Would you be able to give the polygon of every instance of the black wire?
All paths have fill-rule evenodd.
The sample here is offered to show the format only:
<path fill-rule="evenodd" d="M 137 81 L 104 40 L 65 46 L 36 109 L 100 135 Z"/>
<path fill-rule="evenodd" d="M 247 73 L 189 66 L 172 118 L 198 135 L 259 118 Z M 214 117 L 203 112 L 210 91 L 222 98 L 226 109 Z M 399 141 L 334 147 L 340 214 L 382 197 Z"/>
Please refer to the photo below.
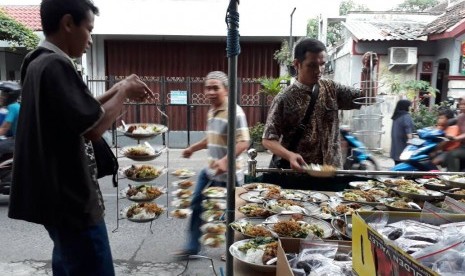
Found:
<path fill-rule="evenodd" d="M 227 43 L 226 50 L 228 58 L 239 55 L 241 50 L 239 42 L 240 35 L 239 34 L 239 14 L 235 8 L 236 2 L 239 4 L 239 0 L 231 0 L 228 7 L 225 20 L 228 28 L 227 35 Z"/>

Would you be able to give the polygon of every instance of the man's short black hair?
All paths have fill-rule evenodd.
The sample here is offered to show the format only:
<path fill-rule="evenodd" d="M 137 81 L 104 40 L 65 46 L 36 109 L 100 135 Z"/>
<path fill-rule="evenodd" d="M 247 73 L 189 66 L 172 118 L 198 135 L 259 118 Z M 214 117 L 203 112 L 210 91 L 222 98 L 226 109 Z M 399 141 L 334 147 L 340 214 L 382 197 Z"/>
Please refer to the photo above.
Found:
<path fill-rule="evenodd" d="M 451 109 L 447 108 L 441 108 L 443 109 L 439 109 L 438 116 L 444 116 L 448 119 L 451 119 L 455 117 L 455 115 L 453 111 Z"/>
<path fill-rule="evenodd" d="M 294 50 L 294 59 L 296 59 L 300 62 L 302 62 L 305 58 L 306 52 L 316 53 L 320 53 L 321 52 L 326 51 L 326 46 L 320 41 L 316 39 L 308 38 L 306 38 L 297 43 Z"/>
<path fill-rule="evenodd" d="M 90 11 L 97 16 L 99 12 L 97 7 L 93 3 L 91 0 L 42 0 L 40 8 L 40 13 L 43 32 L 46 36 L 54 33 L 58 31 L 60 22 L 64 15 L 69 14 L 73 17 L 73 20 L 76 25 L 80 25 L 80 24 L 87 16 L 88 11 Z"/>

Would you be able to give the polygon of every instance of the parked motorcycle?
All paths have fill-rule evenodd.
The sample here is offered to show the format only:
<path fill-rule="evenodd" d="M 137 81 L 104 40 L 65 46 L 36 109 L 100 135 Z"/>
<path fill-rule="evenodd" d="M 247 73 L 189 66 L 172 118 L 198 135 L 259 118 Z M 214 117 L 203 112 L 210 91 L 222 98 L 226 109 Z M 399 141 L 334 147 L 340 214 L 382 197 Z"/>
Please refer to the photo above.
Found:
<path fill-rule="evenodd" d="M 345 127 L 341 127 L 340 132 L 342 136 L 348 145 L 347 154 L 343 167 L 346 170 L 379 170 L 379 166 L 371 154 L 360 140 L 351 133 L 349 128 Z"/>
<path fill-rule="evenodd" d="M 399 159 L 403 162 L 396 165 L 390 170 L 395 171 L 423 171 L 438 170 L 438 167 L 431 162 L 430 153 L 434 151 L 439 143 L 449 140 L 445 136 L 445 132 L 442 130 L 430 127 L 426 127 L 417 131 L 418 139 L 416 136 L 408 141 L 408 144 L 401 154 Z"/>
<path fill-rule="evenodd" d="M 0 156 L 0 194 L 9 195 L 10 191 L 11 182 L 12 176 L 13 156 L 13 152 L 7 152 Z M 19 83 L 6 81 L 4 82 L 0 82 L 0 96 L 2 101 L 2 105 L 6 106 L 18 100 L 21 90 Z M 2 138 L 0 136 L 0 141 Z"/>

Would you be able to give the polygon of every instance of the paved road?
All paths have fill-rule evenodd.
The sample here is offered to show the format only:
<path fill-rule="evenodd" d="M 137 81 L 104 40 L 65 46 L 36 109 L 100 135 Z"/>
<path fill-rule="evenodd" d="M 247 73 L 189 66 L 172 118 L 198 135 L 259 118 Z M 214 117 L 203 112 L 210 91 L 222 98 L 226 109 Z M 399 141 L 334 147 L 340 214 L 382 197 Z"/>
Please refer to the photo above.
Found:
<path fill-rule="evenodd" d="M 186 238 L 187 220 L 169 218 L 165 215 L 154 221 L 150 232 L 150 224 L 139 224 L 116 219 L 117 210 L 130 204 L 126 199 L 119 199 L 117 208 L 117 189 L 113 188 L 109 177 L 100 180 L 101 186 L 104 197 L 106 209 L 106 221 L 117 275 L 121 276 L 132 275 L 138 276 L 153 275 L 167 276 L 180 274 L 183 270 L 186 263 L 174 260 L 170 253 L 181 248 Z M 51 259 L 52 243 L 43 227 L 39 225 L 13 220 L 7 218 L 8 197 L 0 196 L 0 275 L 8 275 L 35 276 L 52 275 L 51 268 Z M 168 165 L 171 170 L 178 168 L 190 168 L 198 172 L 206 163 L 206 151 L 197 152 L 191 159 L 180 158 L 181 150 L 172 149 L 168 152 L 170 161 Z M 213 275 L 210 261 L 204 259 L 191 261 L 187 270 L 183 275 Z M 200 253 L 213 259 L 215 268 L 218 274 L 221 266 L 225 269 L 225 263 L 220 260 L 220 256 L 225 250 L 224 246 L 217 249 L 206 248 Z M 258 167 L 266 167 L 271 157 L 269 153 L 260 153 L 258 159 Z M 152 162 L 155 165 L 165 165 L 167 160 L 167 153 Z M 174 181 L 171 175 L 165 175 L 155 182 L 161 184 Z M 133 161 L 123 158 L 120 161 L 121 166 L 130 165 Z M 157 199 L 156 203 L 167 205 L 167 196 Z M 119 190 L 128 184 L 127 180 L 120 180 Z M 382 159 L 385 168 L 391 165 L 387 159 Z M 118 227 L 117 231 L 112 231 Z"/>

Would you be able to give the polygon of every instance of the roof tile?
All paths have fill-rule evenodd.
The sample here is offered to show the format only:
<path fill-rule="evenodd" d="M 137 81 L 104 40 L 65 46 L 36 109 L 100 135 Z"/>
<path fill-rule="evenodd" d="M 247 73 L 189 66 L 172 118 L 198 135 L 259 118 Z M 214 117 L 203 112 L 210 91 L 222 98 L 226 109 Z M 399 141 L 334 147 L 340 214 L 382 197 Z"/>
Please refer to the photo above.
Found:
<path fill-rule="evenodd" d="M 451 27 L 455 25 L 461 21 L 465 19 L 465 1 L 462 1 L 446 9 L 446 12 L 427 25 L 422 33 L 425 35 L 439 34 L 447 31 Z"/>
<path fill-rule="evenodd" d="M 348 21 L 344 23 L 347 28 L 358 40 L 363 41 L 380 41 L 403 40 L 425 40 L 422 34 L 422 31 L 425 25 L 417 22 L 381 22 L 359 21 Z"/>
<path fill-rule="evenodd" d="M 17 21 L 34 31 L 41 31 L 42 29 L 41 21 L 40 16 L 40 5 L 7 5 L 5 6 L 0 6 L 0 10 L 1 9 L 8 15 Z"/>

